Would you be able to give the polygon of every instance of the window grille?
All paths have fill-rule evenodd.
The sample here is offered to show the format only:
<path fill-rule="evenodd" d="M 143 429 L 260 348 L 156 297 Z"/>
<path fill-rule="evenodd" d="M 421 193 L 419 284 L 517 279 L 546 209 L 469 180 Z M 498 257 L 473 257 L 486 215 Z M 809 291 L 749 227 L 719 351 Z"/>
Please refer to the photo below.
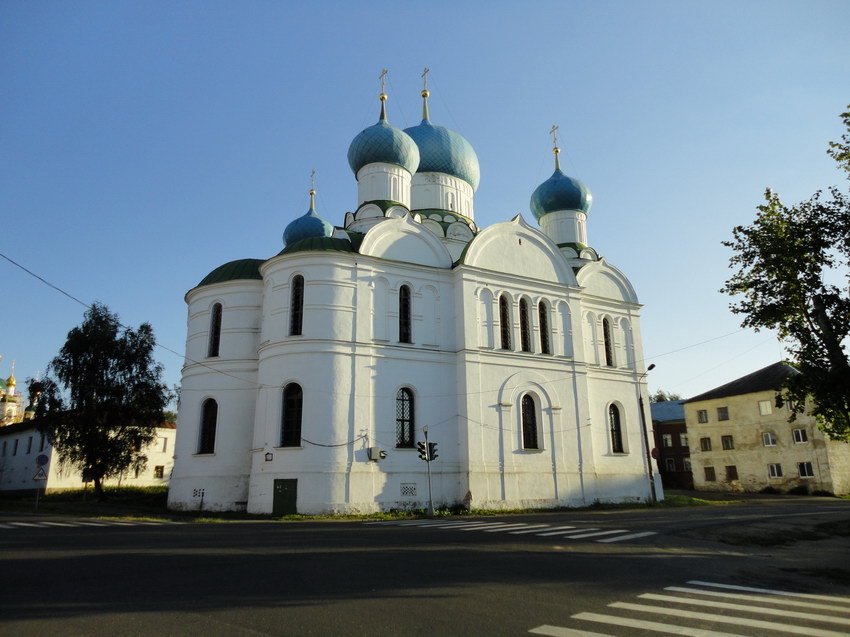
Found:
<path fill-rule="evenodd" d="M 396 446 L 403 448 L 410 448 L 414 447 L 414 434 L 415 430 L 414 415 L 414 399 L 411 390 L 407 388 L 400 388 L 396 397 Z"/>
<path fill-rule="evenodd" d="M 499 300 L 500 322 L 501 349 L 509 350 L 512 349 L 511 342 L 511 330 L 509 304 L 506 296 L 502 295 Z"/>
<path fill-rule="evenodd" d="M 611 438 L 612 450 L 615 453 L 624 453 L 624 449 L 620 413 L 616 405 L 611 405 L 608 411 L 609 429 Z"/>
<path fill-rule="evenodd" d="M 613 342 L 610 322 L 607 318 L 603 318 L 603 334 L 605 354 L 606 366 L 614 366 Z"/>
<path fill-rule="evenodd" d="M 528 449 L 539 449 L 538 441 L 537 428 L 536 408 L 534 400 L 531 395 L 526 394 L 522 397 L 521 404 L 522 434 L 523 438 L 523 448 Z"/>
<path fill-rule="evenodd" d="M 548 320 L 548 309 L 545 303 L 540 302 L 538 306 L 538 315 L 540 335 L 540 351 L 544 354 L 551 354 L 549 329 Z"/>
<path fill-rule="evenodd" d="M 521 299 L 519 303 L 520 319 L 521 348 L 523 352 L 531 352 L 531 340 L 529 310 L 526 299 Z"/>
<path fill-rule="evenodd" d="M 304 282 L 304 278 L 300 275 L 296 275 L 292 281 L 290 308 L 290 335 L 302 335 L 303 323 Z"/>
<path fill-rule="evenodd" d="M 207 357 L 219 357 L 222 320 L 222 306 L 219 302 L 212 306 L 211 312 L 208 349 Z"/>
<path fill-rule="evenodd" d="M 399 290 L 399 342 L 406 343 L 412 343 L 411 316 L 411 294 L 410 287 L 406 285 L 402 285 Z"/>
<path fill-rule="evenodd" d="M 283 392 L 283 403 L 281 429 L 281 446 L 286 447 L 296 447 L 301 445 L 302 412 L 303 406 L 303 392 L 301 386 L 296 383 L 290 383 L 285 386 Z"/>
<path fill-rule="evenodd" d="M 198 452 L 200 454 L 212 454 L 215 450 L 215 443 L 217 423 L 217 402 L 213 399 L 208 399 L 203 403 L 202 410 L 201 427 Z"/>

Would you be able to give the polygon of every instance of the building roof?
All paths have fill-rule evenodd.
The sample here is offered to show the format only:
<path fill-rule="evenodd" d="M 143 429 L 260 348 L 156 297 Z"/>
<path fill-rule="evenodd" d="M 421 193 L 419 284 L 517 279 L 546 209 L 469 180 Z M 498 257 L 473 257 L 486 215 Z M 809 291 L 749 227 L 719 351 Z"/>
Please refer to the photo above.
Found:
<path fill-rule="evenodd" d="M 653 421 L 662 422 L 675 421 L 679 420 L 684 421 L 685 417 L 684 410 L 684 400 L 668 401 L 654 402 L 650 404 L 651 416 Z"/>
<path fill-rule="evenodd" d="M 266 260 L 262 259 L 239 259 L 220 266 L 208 274 L 198 285 L 198 287 L 212 284 L 225 282 L 233 280 L 248 279 L 263 279 L 259 272 L 259 266 Z"/>
<path fill-rule="evenodd" d="M 688 399 L 684 402 L 688 403 L 726 397 L 779 389 L 783 381 L 790 376 L 800 373 L 785 362 L 778 362 L 704 393 Z"/>

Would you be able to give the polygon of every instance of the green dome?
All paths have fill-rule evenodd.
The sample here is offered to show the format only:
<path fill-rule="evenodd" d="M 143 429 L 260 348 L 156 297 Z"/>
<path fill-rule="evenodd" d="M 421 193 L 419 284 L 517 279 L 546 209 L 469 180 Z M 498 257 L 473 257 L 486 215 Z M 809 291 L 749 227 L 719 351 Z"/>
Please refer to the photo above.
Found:
<path fill-rule="evenodd" d="M 222 265 L 210 272 L 198 285 L 198 287 L 236 280 L 262 280 L 259 270 L 260 265 L 266 261 L 263 259 L 240 259 Z"/>

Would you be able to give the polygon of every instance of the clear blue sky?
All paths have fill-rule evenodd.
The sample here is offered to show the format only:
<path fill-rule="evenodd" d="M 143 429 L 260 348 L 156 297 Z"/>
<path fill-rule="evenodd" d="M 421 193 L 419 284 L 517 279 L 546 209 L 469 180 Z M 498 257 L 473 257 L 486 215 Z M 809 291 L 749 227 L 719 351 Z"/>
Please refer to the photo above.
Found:
<path fill-rule="evenodd" d="M 461 132 L 479 153 L 482 179 L 475 201 L 476 221 L 483 227 L 528 212 L 529 195 L 552 171 L 550 127 L 558 123 L 564 171 L 583 180 L 595 195 L 588 226 L 590 244 L 630 277 L 644 306 L 642 325 L 646 361 L 656 363 L 649 385 L 691 396 L 779 360 L 783 351 L 770 334 L 741 331 L 720 289 L 728 275 L 729 251 L 720 245 L 735 225 L 751 222 L 766 186 L 793 202 L 842 179 L 825 153 L 827 142 L 843 133 L 838 115 L 850 101 L 850 1 L 796 1 L 415 2 L 123 1 L 79 2 L 4 0 L 0 5 L 0 213 L 2 253 L 86 302 L 103 301 L 128 324 L 152 323 L 160 343 L 181 353 L 184 349 L 186 317 L 183 295 L 214 267 L 240 257 L 266 258 L 279 252 L 285 224 L 307 210 L 310 170 L 317 169 L 318 213 L 338 226 L 356 203 L 356 186 L 345 157 L 350 140 L 378 117 L 378 73 L 387 66 L 390 122 L 404 128 L 420 120 L 421 70 L 428 65 L 432 120 Z M 14 358 L 19 382 L 45 368 L 84 313 L 83 308 L 0 258 L 3 294 L 0 315 L 0 375 L 7 376 Z M 181 357 L 159 350 L 169 384 L 179 382 Z"/>

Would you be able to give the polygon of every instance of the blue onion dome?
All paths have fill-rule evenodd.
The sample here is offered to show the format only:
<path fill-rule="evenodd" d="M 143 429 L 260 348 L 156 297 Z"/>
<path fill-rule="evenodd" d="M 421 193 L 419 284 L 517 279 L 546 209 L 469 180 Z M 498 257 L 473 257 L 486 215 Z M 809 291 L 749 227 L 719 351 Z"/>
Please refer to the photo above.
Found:
<path fill-rule="evenodd" d="M 577 210 L 588 214 L 592 204 L 592 195 L 589 189 L 579 180 L 565 175 L 560 168 L 558 156 L 560 149 L 556 146 L 554 150 L 556 167 L 555 171 L 550 178 L 538 186 L 531 196 L 530 205 L 531 212 L 538 221 L 548 213 L 565 210 Z"/>
<path fill-rule="evenodd" d="M 378 123 L 363 130 L 353 140 L 348 151 L 348 158 L 349 164 L 355 176 L 362 167 L 372 163 L 385 163 L 397 165 L 405 169 L 412 174 L 416 172 L 420 162 L 420 154 L 416 144 L 411 137 L 401 130 L 390 125 L 387 120 L 386 113 L 386 94 L 380 93 L 381 111 Z"/>
<path fill-rule="evenodd" d="M 291 245 L 304 239 L 313 238 L 331 237 L 333 233 L 334 229 L 333 225 L 321 218 L 316 212 L 314 208 L 314 203 L 315 189 L 310 189 L 310 208 L 306 214 L 289 223 L 285 229 L 283 236 L 284 246 Z"/>
<path fill-rule="evenodd" d="M 478 158 L 472 146 L 463 136 L 445 127 L 433 125 L 429 119 L 427 99 L 429 95 L 428 89 L 422 91 L 423 103 L 423 119 L 419 125 L 404 130 L 414 140 L 419 149 L 420 159 L 418 172 L 435 172 L 448 174 L 466 181 L 475 191 L 480 183 L 480 170 Z"/>

